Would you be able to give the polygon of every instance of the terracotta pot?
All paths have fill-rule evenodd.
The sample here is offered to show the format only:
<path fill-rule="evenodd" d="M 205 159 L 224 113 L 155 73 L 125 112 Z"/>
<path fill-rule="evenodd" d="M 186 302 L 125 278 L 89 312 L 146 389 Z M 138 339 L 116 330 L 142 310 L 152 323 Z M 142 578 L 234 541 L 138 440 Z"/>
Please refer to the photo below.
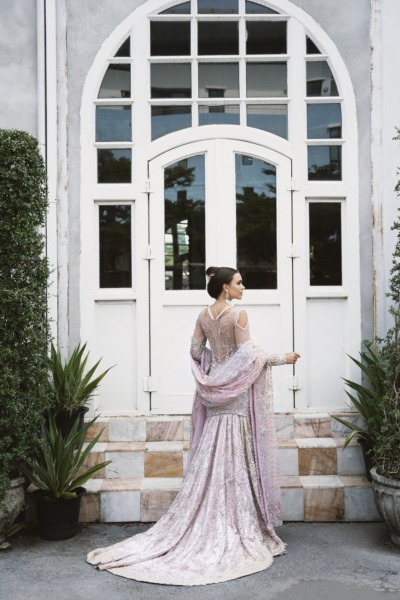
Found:
<path fill-rule="evenodd" d="M 391 539 L 394 544 L 400 546 L 400 480 L 389 479 L 380 475 L 376 471 L 376 467 L 373 467 L 370 472 L 371 473 L 374 499 L 378 512 L 390 530 Z"/>
<path fill-rule="evenodd" d="M 24 503 L 25 494 L 23 485 L 25 480 L 22 476 L 11 480 L 10 486 L 6 493 L 3 505 L 0 508 L 0 544 L 4 541 L 6 537 L 5 532 L 13 523 L 21 511 Z"/>

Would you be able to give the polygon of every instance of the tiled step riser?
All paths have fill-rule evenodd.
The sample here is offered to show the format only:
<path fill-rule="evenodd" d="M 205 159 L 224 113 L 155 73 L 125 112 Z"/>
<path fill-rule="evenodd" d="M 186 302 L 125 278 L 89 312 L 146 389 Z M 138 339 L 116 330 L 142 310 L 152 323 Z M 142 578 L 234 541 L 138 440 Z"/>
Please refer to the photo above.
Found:
<path fill-rule="evenodd" d="M 96 445 L 87 462 L 88 466 L 110 460 L 111 464 L 95 474 L 95 478 L 102 478 L 118 479 L 163 477 L 167 478 L 183 476 L 187 456 L 188 442 L 139 442 L 127 444 L 125 448 L 121 445 L 103 442 Z M 343 438 L 307 438 L 301 438 L 288 441 L 279 441 L 278 453 L 280 474 L 285 476 L 294 475 L 361 475 L 365 473 L 364 459 L 361 446 L 353 441 L 343 452 Z"/>
<path fill-rule="evenodd" d="M 283 481 L 281 490 L 283 521 L 333 522 L 342 521 L 381 521 L 374 504 L 371 485 L 364 477 L 342 477 L 309 477 L 299 478 L 295 481 Z M 123 522 L 137 521 L 146 522 L 155 522 L 165 514 L 178 492 L 179 486 L 175 485 L 175 489 L 127 489 L 133 487 L 135 483 L 125 483 L 120 490 L 114 490 L 106 483 L 106 490 L 88 494 L 83 498 L 80 521 Z"/>

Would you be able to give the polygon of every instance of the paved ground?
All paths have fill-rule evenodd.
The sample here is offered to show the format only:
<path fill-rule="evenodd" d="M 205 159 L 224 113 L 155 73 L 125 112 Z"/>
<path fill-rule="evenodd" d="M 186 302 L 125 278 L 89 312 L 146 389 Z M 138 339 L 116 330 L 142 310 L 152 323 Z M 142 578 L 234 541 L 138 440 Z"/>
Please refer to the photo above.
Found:
<path fill-rule="evenodd" d="M 288 545 L 288 554 L 277 557 L 269 569 L 256 574 L 225 583 L 194 587 L 162 586 L 137 582 L 97 570 L 85 562 L 86 553 L 94 548 L 111 544 L 147 529 L 149 525 L 111 525 L 97 524 L 83 525 L 79 534 L 74 539 L 58 542 L 49 542 L 40 539 L 34 530 L 27 530 L 11 538 L 12 548 L 0 553 L 0 600 L 226 600 L 400 600 L 400 549 L 392 544 L 385 525 L 381 522 L 369 523 L 286 523 L 276 531 Z"/>

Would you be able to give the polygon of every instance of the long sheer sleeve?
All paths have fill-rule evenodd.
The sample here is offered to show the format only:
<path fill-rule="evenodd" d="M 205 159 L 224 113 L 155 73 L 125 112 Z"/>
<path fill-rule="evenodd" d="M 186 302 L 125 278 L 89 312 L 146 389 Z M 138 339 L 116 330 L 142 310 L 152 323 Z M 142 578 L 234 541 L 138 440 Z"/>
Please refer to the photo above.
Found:
<path fill-rule="evenodd" d="M 206 343 L 207 338 L 202 328 L 200 320 L 200 315 L 197 319 L 196 324 L 193 335 L 191 341 L 191 346 L 190 353 L 194 360 L 200 361 L 202 353 Z"/>
<path fill-rule="evenodd" d="M 235 318 L 235 334 L 236 342 L 237 346 L 238 346 L 250 340 L 250 335 L 248 319 L 245 326 L 241 326 L 239 323 L 240 313 L 243 312 L 239 310 Z M 274 354 L 268 354 L 265 366 L 277 366 L 286 364 L 286 354 L 272 353 Z"/>

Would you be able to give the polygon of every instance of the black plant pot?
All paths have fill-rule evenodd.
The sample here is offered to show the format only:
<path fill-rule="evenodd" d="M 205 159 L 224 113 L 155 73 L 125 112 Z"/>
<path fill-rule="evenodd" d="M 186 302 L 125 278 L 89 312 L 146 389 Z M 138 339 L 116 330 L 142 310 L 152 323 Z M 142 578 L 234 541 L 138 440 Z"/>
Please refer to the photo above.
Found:
<path fill-rule="evenodd" d="M 39 534 L 42 539 L 49 540 L 63 540 L 71 538 L 75 536 L 79 529 L 79 515 L 81 500 L 82 496 L 86 493 L 86 488 L 80 487 L 75 490 L 77 494 L 76 497 L 67 499 L 63 498 L 55 499 L 50 499 L 46 496 L 46 492 L 42 490 L 37 490 L 31 494 L 35 500 L 37 511 L 39 530 Z"/>
<path fill-rule="evenodd" d="M 372 450 L 372 445 L 364 439 L 358 436 L 357 441 L 361 446 L 363 451 L 365 468 L 366 470 L 366 474 L 368 481 L 372 482 L 372 478 L 370 472 L 371 469 L 374 465 L 373 460 L 372 453 L 367 454 L 368 450 Z"/>
<path fill-rule="evenodd" d="M 84 415 L 88 412 L 89 408 L 85 406 L 81 406 L 78 410 L 74 411 L 71 415 L 69 413 L 63 414 L 55 414 L 55 422 L 57 427 L 60 431 L 63 438 L 66 438 L 70 432 L 77 418 L 79 417 L 79 423 L 78 430 L 82 429 L 84 422 Z M 48 427 L 49 423 L 46 415 L 46 426 Z"/>

